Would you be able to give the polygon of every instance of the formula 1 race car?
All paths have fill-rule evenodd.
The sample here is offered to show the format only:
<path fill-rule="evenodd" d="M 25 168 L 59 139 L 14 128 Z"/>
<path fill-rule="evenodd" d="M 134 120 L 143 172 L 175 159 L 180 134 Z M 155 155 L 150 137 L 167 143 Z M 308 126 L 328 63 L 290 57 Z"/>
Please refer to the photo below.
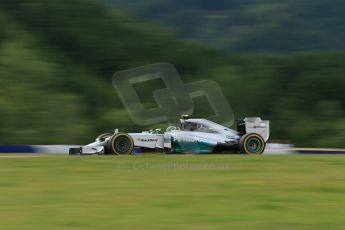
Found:
<path fill-rule="evenodd" d="M 269 137 L 269 121 L 264 121 L 257 117 L 246 118 L 237 122 L 237 127 L 238 131 L 233 130 L 226 127 L 205 119 L 190 119 L 189 116 L 182 116 L 179 127 L 172 126 L 168 127 L 164 133 L 160 133 L 160 129 L 145 131 L 138 133 L 123 133 L 116 130 L 113 134 L 109 133 L 102 134 L 96 138 L 95 142 L 82 147 L 70 148 L 68 152 L 72 155 L 103 154 L 131 154 L 136 151 L 145 152 L 153 152 L 190 153 L 229 153 L 233 152 L 249 154 L 262 154 L 265 149 L 266 143 Z"/>

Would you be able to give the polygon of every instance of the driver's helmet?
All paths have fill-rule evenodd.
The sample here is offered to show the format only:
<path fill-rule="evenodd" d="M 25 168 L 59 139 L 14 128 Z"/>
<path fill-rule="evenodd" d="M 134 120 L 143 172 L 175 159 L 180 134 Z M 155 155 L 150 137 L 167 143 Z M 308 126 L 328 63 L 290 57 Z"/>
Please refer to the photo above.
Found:
<path fill-rule="evenodd" d="M 180 122 L 180 126 L 181 130 L 185 130 L 192 131 L 196 130 L 198 126 L 197 123 L 185 121 L 186 120 L 181 120 Z"/>

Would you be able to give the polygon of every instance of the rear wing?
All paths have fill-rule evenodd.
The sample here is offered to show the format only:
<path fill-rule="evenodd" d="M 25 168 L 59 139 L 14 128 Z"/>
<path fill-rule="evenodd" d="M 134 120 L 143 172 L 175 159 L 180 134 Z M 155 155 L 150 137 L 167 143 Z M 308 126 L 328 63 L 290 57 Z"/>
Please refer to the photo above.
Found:
<path fill-rule="evenodd" d="M 266 143 L 269 138 L 270 133 L 269 126 L 269 121 L 267 120 L 261 120 L 261 118 L 259 117 L 245 117 L 247 118 L 238 120 L 237 125 L 238 131 L 243 134 L 250 133 L 256 133 L 262 136 Z"/>

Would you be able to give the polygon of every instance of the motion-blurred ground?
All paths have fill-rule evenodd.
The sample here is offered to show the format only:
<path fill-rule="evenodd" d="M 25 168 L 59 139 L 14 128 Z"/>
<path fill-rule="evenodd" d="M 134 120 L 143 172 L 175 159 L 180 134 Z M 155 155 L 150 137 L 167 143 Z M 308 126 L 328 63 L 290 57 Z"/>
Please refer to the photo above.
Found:
<path fill-rule="evenodd" d="M 71 157 L 64 155 L 19 155 L 23 158 L 13 155 L 0 155 L 0 220 L 2 229 L 163 229 L 302 229 L 343 229 L 345 225 L 344 214 L 345 210 L 344 183 L 345 158 L 341 155 L 310 155 L 306 156 L 300 155 L 235 156 L 227 155 L 169 155 L 113 156 Z"/>

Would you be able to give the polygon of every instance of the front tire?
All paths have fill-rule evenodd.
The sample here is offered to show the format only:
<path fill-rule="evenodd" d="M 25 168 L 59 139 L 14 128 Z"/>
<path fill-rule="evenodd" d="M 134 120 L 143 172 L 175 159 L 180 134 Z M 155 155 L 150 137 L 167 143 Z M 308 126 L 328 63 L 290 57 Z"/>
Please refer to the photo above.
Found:
<path fill-rule="evenodd" d="M 241 153 L 255 155 L 255 154 L 259 155 L 263 153 L 265 149 L 266 144 L 264 140 L 259 134 L 253 133 L 251 133 L 243 135 L 240 141 L 240 145 Z"/>
<path fill-rule="evenodd" d="M 134 148 L 134 144 L 133 140 L 130 135 L 129 135 L 125 133 L 116 133 L 112 138 L 108 140 L 107 147 L 110 152 L 114 154 L 121 155 L 127 155 L 131 154 Z"/>

